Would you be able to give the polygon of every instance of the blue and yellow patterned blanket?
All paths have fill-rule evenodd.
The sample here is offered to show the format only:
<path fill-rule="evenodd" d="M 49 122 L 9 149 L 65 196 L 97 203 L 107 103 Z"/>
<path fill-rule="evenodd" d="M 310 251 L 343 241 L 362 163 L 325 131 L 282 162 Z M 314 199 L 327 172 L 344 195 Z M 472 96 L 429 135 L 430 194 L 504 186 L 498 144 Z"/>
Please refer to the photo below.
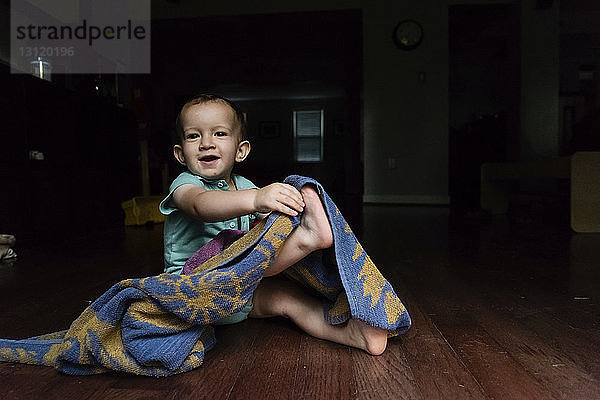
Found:
<path fill-rule="evenodd" d="M 240 310 L 251 297 L 279 247 L 300 221 L 300 217 L 272 214 L 221 253 L 200 265 L 189 275 L 164 274 L 140 279 L 127 279 L 116 284 L 90 305 L 72 324 L 68 330 L 21 340 L 0 339 L 0 361 L 25 363 L 52 366 L 67 374 L 92 374 L 113 370 L 146 376 L 166 376 L 191 370 L 201 365 L 205 354 L 216 342 L 211 324 Z M 343 323 L 352 316 L 390 331 L 390 337 L 404 332 L 410 327 L 410 317 L 392 287 L 375 266 L 358 241 L 340 212 L 320 184 L 310 178 L 293 175 L 284 181 L 300 189 L 305 184 L 314 184 L 322 198 L 333 232 L 335 257 L 310 256 L 286 271 L 287 276 L 312 289 L 323 298 L 325 319 L 333 324 Z"/>

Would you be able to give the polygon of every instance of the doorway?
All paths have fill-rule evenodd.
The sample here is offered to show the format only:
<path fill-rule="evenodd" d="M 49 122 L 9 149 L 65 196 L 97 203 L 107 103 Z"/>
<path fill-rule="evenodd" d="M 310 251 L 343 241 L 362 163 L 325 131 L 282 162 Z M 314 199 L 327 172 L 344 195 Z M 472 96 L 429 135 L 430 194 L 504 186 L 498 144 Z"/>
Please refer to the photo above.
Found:
<path fill-rule="evenodd" d="M 485 5 L 454 5 L 449 7 L 449 187 L 451 202 L 451 212 L 460 215 L 470 214 L 479 211 L 480 165 L 485 162 L 516 160 L 519 156 L 518 151 L 520 86 L 520 9 L 518 3 Z"/>

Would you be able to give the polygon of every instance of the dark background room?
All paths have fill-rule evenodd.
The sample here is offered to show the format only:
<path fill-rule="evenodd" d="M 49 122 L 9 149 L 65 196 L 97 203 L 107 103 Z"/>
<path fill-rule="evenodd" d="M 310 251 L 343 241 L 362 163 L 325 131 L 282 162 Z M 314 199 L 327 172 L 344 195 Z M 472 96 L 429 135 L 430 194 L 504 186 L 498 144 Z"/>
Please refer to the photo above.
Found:
<path fill-rule="evenodd" d="M 600 223 L 600 3 L 596 0 L 472 0 L 368 2 L 364 1 L 240 1 L 151 0 L 151 74 L 71 74 L 54 67 L 50 79 L 11 73 L 9 0 L 0 2 L 0 114 L 3 122 L 0 140 L 0 234 L 14 235 L 16 258 L 0 264 L 0 337 L 22 338 L 67 328 L 85 305 L 121 279 L 162 273 L 162 223 L 155 206 L 182 169 L 172 155 L 175 117 L 186 100 L 199 93 L 214 92 L 238 103 L 245 115 L 253 152 L 235 171 L 262 187 L 292 174 L 311 176 L 323 184 L 381 271 L 392 283 L 414 319 L 410 332 L 388 345 L 385 355 L 366 360 L 342 346 L 313 341 L 292 325 L 280 320 L 275 330 L 262 321 L 245 321 L 242 330 L 252 341 L 236 339 L 236 328 L 221 327 L 222 340 L 193 378 L 163 383 L 114 375 L 76 385 L 65 376 L 35 367 L 0 364 L 0 379 L 11 383 L 0 392 L 2 398 L 42 398 L 49 390 L 54 397 L 115 398 L 127 393 L 134 398 L 191 398 L 211 369 L 221 375 L 211 398 L 254 398 L 283 393 L 285 398 L 557 398 L 600 399 L 600 323 L 598 310 Z M 307 148 L 294 132 L 295 112 L 321 112 L 320 136 Z M 424 36 L 414 48 L 404 49 L 394 41 L 395 28 L 404 20 L 418 21 Z M 148 219 L 124 223 L 133 198 L 150 209 Z M 268 348 L 274 342 L 280 366 L 249 347 Z M 275 383 L 256 373 L 257 368 L 279 376 Z M 52 16 L 52 6 L 40 3 L 40 10 Z M 237 354 L 220 346 L 237 346 Z"/>

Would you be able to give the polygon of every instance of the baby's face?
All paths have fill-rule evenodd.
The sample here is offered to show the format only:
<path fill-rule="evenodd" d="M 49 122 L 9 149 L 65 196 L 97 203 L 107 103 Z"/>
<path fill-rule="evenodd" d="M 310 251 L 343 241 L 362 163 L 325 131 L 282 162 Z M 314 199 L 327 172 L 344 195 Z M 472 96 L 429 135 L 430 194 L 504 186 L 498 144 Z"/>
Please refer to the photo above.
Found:
<path fill-rule="evenodd" d="M 175 151 L 177 159 L 193 173 L 202 177 L 210 179 L 222 179 L 229 181 L 232 169 L 240 154 L 241 127 L 235 116 L 234 111 L 227 105 L 220 102 L 211 102 L 191 106 L 184 110 L 181 120 L 183 129 L 183 135 L 181 149 L 181 157 L 177 157 L 177 148 Z"/>

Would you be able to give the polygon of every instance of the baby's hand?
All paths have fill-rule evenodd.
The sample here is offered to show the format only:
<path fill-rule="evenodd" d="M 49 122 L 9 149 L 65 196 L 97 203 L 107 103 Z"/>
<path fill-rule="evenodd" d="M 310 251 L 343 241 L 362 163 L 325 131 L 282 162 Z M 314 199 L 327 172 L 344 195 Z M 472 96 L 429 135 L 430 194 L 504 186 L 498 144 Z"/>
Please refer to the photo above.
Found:
<path fill-rule="evenodd" d="M 278 211 L 291 216 L 296 216 L 298 213 L 303 211 L 304 203 L 301 193 L 297 189 L 290 185 L 281 183 L 273 183 L 257 191 L 254 201 L 254 207 L 257 212 L 266 213 L 273 211 Z"/>

